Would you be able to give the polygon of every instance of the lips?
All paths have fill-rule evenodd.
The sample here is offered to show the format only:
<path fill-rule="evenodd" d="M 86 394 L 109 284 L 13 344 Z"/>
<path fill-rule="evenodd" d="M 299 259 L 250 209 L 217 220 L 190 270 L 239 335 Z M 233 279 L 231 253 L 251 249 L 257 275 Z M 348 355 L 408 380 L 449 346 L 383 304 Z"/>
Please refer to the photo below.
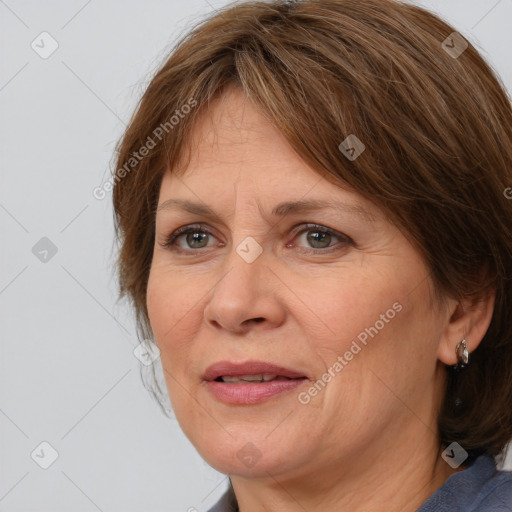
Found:
<path fill-rule="evenodd" d="M 251 361 L 239 364 L 226 361 L 222 361 L 209 366 L 203 377 L 204 380 L 209 381 L 221 380 L 227 382 L 230 380 L 236 382 L 242 381 L 247 382 L 265 382 L 274 380 L 306 378 L 305 375 L 297 371 L 272 364 L 256 361 Z"/>
<path fill-rule="evenodd" d="M 254 405 L 284 396 L 306 384 L 310 380 L 303 373 L 269 363 L 254 361 L 238 364 L 224 361 L 216 363 L 208 368 L 203 377 L 206 387 L 215 399 L 226 404 L 240 406 Z"/>
<path fill-rule="evenodd" d="M 236 383 L 240 384 L 247 383 L 255 383 L 268 382 L 276 380 L 292 380 L 288 377 L 282 376 L 281 375 L 264 373 L 264 374 L 247 375 L 235 376 L 221 376 L 214 380 L 221 381 L 225 383 Z"/>

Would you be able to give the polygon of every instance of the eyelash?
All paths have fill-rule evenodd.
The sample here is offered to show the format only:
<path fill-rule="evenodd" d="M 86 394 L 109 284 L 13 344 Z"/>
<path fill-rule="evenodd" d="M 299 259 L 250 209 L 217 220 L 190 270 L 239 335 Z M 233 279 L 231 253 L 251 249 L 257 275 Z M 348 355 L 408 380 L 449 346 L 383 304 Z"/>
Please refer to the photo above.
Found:
<path fill-rule="evenodd" d="M 215 236 L 206 227 L 200 224 L 195 225 L 190 225 L 179 228 L 169 235 L 160 245 L 164 248 L 172 251 L 186 253 L 198 253 L 202 249 L 184 249 L 178 248 L 175 244 L 179 237 L 191 233 L 199 233 L 206 234 L 210 236 Z M 321 225 L 313 224 L 305 224 L 302 229 L 294 234 L 294 239 L 308 231 L 323 233 L 334 237 L 340 239 L 343 246 L 350 245 L 355 245 L 351 238 L 343 234 Z M 318 248 L 301 248 L 309 253 L 321 253 L 325 254 L 341 249 L 336 245 L 322 249 Z"/>

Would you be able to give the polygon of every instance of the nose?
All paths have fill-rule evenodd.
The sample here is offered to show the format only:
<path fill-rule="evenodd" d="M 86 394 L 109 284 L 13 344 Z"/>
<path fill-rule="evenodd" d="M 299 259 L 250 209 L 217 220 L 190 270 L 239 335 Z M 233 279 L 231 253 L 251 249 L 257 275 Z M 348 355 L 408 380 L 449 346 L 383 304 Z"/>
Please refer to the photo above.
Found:
<path fill-rule="evenodd" d="M 226 260 L 223 273 L 215 285 L 210 299 L 207 303 L 204 310 L 204 317 L 206 322 L 217 330 L 223 329 L 232 333 L 239 334 L 247 333 L 252 330 L 265 330 L 278 327 L 285 321 L 285 309 L 280 291 L 283 285 L 268 266 L 272 264 L 272 258 L 267 258 L 265 252 L 261 253 L 256 260 L 250 263 L 244 260 L 236 251 L 236 246 Z"/>

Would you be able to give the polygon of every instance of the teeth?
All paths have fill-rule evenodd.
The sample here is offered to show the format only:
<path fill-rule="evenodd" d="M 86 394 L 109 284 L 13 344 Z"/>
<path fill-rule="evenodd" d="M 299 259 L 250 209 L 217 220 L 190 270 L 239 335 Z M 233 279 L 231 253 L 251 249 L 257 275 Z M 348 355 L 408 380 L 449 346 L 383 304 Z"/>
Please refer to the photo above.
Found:
<path fill-rule="evenodd" d="M 275 374 L 258 374 L 256 375 L 243 375 L 238 377 L 230 376 L 222 376 L 222 381 L 226 383 L 247 383 L 262 382 L 266 382 L 274 380 L 282 380 L 284 379 L 289 380 L 287 377 L 279 376 Z"/>

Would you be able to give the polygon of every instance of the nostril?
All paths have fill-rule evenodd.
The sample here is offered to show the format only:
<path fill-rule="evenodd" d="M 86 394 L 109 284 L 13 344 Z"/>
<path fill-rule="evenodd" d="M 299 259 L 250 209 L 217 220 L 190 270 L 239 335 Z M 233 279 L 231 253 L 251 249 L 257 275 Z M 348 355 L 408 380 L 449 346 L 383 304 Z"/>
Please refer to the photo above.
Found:
<path fill-rule="evenodd" d="M 243 324 L 247 324 L 252 322 L 259 323 L 265 321 L 265 318 L 261 317 L 257 317 L 255 318 L 249 319 L 243 322 L 245 323 Z"/>

